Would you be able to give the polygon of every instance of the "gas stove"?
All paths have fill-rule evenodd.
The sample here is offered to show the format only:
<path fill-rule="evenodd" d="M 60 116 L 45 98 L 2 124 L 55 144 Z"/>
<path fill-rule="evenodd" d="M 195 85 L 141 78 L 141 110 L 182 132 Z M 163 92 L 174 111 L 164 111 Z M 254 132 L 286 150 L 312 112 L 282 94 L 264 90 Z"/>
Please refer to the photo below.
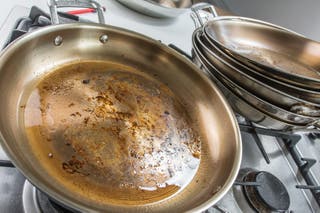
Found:
<path fill-rule="evenodd" d="M 243 156 L 240 170 L 237 179 L 232 188 L 225 197 L 212 208 L 208 212 L 320 212 L 320 207 L 319 174 L 319 156 L 320 152 L 319 147 L 320 138 L 318 134 L 307 132 L 302 132 L 294 134 L 286 132 L 271 130 L 266 129 L 244 124 L 240 124 L 243 146 Z"/>
<path fill-rule="evenodd" d="M 319 162 L 320 156 L 320 135 L 311 131 L 307 131 L 295 133 L 270 130 L 254 126 L 250 123 L 246 122 L 242 117 L 238 117 L 242 135 L 243 149 L 241 168 L 233 187 L 230 190 L 217 204 L 207 210 L 206 212 L 307 212 L 320 212 L 320 166 Z M 55 202 L 31 185 L 8 160 L 0 146 L 0 200 L 1 212 L 21 212 L 28 213 L 47 212 L 51 213 L 68 212 L 74 212 L 61 204 Z M 37 28 L 49 25 L 50 21 L 49 15 L 35 7 L 31 8 L 19 7 L 15 7 L 10 13 L 0 30 L 0 46 L 5 47 L 20 36 Z M 71 22 L 78 21 L 76 17 L 62 15 L 63 22 Z"/>

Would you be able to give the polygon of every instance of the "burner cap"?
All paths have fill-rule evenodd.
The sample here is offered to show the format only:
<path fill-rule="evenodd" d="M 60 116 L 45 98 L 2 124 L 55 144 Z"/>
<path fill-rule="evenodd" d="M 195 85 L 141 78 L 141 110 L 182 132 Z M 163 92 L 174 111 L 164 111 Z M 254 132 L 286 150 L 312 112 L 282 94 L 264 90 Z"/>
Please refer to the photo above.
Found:
<path fill-rule="evenodd" d="M 261 185 L 262 186 L 256 188 L 257 192 L 260 197 L 268 206 L 274 210 L 286 210 L 288 209 L 290 204 L 290 200 L 289 195 L 285 187 L 281 181 L 278 178 L 271 174 L 266 172 L 259 172 L 256 176 L 256 182 L 260 183 Z"/>
<path fill-rule="evenodd" d="M 32 185 L 29 181 L 26 180 L 24 184 L 22 196 L 23 206 L 23 212 L 28 213 L 44 212 L 47 213 L 76 213 L 60 205 L 50 199 L 47 195 L 43 193 Z"/>
<path fill-rule="evenodd" d="M 288 192 L 283 184 L 278 178 L 271 174 L 262 170 L 261 172 L 251 172 L 245 177 L 245 181 L 251 181 L 256 182 L 260 184 L 260 186 L 245 186 L 245 192 L 247 197 L 256 210 L 261 211 L 261 210 L 282 211 L 288 210 L 290 205 L 290 198 Z"/>

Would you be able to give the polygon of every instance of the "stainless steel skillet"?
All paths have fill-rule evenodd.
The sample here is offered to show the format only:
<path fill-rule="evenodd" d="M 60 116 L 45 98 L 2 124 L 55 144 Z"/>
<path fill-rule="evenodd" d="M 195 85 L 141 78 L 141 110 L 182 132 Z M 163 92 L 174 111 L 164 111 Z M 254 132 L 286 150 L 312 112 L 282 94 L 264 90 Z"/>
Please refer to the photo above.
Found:
<path fill-rule="evenodd" d="M 76 210 L 84 212 L 183 212 L 187 211 L 200 212 L 210 207 L 225 195 L 232 185 L 237 175 L 240 166 L 241 156 L 241 139 L 239 129 L 232 111 L 222 94 L 204 73 L 193 64 L 175 51 L 153 39 L 124 29 L 100 24 L 80 24 L 54 25 L 35 31 L 20 38 L 4 50 L 0 56 L 0 88 L 1 108 L 0 119 L 1 145 L 17 168 L 37 187 L 52 198 Z M 35 89 L 40 81 L 55 72 L 57 68 L 62 69 L 70 64 L 82 65 L 89 61 L 98 64 L 102 67 L 107 63 L 111 63 L 138 70 L 140 74 L 164 84 L 185 104 L 188 115 L 199 131 L 201 138 L 201 149 L 200 164 L 196 174 L 187 186 L 172 196 L 155 202 L 148 200 L 136 203 L 129 200 L 112 201 L 112 194 L 103 194 L 102 190 L 97 190 L 101 185 L 101 176 L 82 176 L 78 173 L 64 173 L 62 157 L 76 157 L 81 154 L 81 150 L 71 155 L 66 152 L 67 148 L 59 146 L 52 150 L 53 158 L 47 151 L 53 143 L 46 141 L 39 141 L 38 146 L 32 146 L 26 135 L 26 125 L 23 118 L 25 114 L 24 107 L 29 93 Z M 77 123 L 70 123 L 71 128 L 75 131 L 75 136 L 80 134 L 84 131 L 76 131 Z M 99 162 L 93 161 L 90 166 L 99 169 Z M 85 97 L 85 92 L 81 91 L 77 97 Z M 40 107 L 35 106 L 34 110 L 41 113 Z M 91 157 L 97 154 L 87 149 Z M 87 179 L 91 180 L 85 184 L 79 180 Z M 108 150 L 111 146 L 105 145 L 103 150 Z M 130 160 L 131 155 L 127 153 L 126 157 Z M 63 124 L 60 131 L 65 131 Z M 157 114 L 158 111 L 149 110 Z M 172 120 L 179 121 L 179 117 Z M 36 129 L 38 124 L 34 124 Z"/>
<path fill-rule="evenodd" d="M 262 98 L 262 97 L 274 104 L 287 110 L 294 112 L 299 112 L 299 114 L 314 116 L 318 115 L 319 111 L 319 105 L 313 102 L 304 100 L 298 97 L 293 96 L 283 91 L 278 90 L 269 85 L 254 78 L 249 75 L 238 69 L 233 65 L 227 63 L 229 68 L 227 73 L 233 80 L 237 79 L 236 81 L 244 86 L 246 86 L 248 90 Z M 240 17 L 232 16 L 228 16 L 218 17 L 214 7 L 210 5 L 204 3 L 202 4 L 194 5 L 192 8 L 193 12 L 192 17 L 197 27 L 202 27 L 204 32 L 207 24 L 224 18 L 227 20 L 240 19 L 251 21 L 255 21 L 266 25 L 271 25 L 277 28 L 281 28 L 272 24 L 257 20 Z M 226 62 L 220 58 L 218 54 L 213 55 L 211 50 L 207 57 L 212 59 L 211 63 L 221 65 L 224 69 Z M 204 11 L 203 10 L 208 8 L 214 17 L 213 19 L 205 13 L 200 13 Z M 313 100 L 312 96 L 309 100 Z"/>
<path fill-rule="evenodd" d="M 230 17 L 217 17 L 215 20 L 207 24 L 204 28 L 206 35 L 221 48 L 227 53 L 238 60 L 253 68 L 257 66 L 261 68 L 261 72 L 266 75 L 284 82 L 312 90 L 320 90 L 320 43 L 311 40 L 289 30 L 281 27 L 251 19 Z"/>
<path fill-rule="evenodd" d="M 235 59 L 226 52 L 222 50 L 211 41 L 205 33 L 202 33 L 202 40 L 206 47 L 210 49 L 211 52 L 213 52 L 220 57 L 220 59 L 240 70 L 251 76 L 258 81 L 262 82 L 278 90 L 286 93 L 294 97 L 307 101 L 314 103 L 320 103 L 320 92 L 318 91 L 302 88 L 299 86 L 294 85 L 283 82 L 275 78 L 264 75 L 261 67 L 254 66 L 255 68 L 250 67 Z"/>
<path fill-rule="evenodd" d="M 309 102 L 299 98 L 292 96 L 288 94 L 283 91 L 278 90 L 267 84 L 258 80 L 238 69 L 232 65 L 221 59 L 220 56 L 207 49 L 204 49 L 203 52 L 209 61 L 223 71 L 225 75 L 232 79 L 236 83 L 243 86 L 247 90 L 270 102 L 289 111 L 295 111 L 290 109 L 294 108 L 296 106 L 304 106 L 310 109 L 302 114 L 306 115 L 315 116 L 319 116 L 319 109 L 320 105 L 315 103 Z"/>
<path fill-rule="evenodd" d="M 232 92 L 236 94 L 241 97 L 249 103 L 270 116 L 289 123 L 295 124 L 299 126 L 304 125 L 306 126 L 311 125 L 319 121 L 319 118 L 309 116 L 305 116 L 301 115 L 285 110 L 263 100 L 248 91 L 244 89 L 239 85 L 231 81 L 228 77 L 223 74 L 224 69 L 216 68 L 214 64 L 208 64 L 207 66 L 211 67 L 214 74 L 223 84 L 228 86 Z M 201 30 L 196 30 L 193 36 L 194 38 L 194 45 L 196 45 L 198 49 L 199 54 L 201 53 L 203 57 L 206 57 L 205 51 L 209 51 L 206 46 L 202 43 Z"/>
<path fill-rule="evenodd" d="M 238 113 L 253 122 L 259 125 L 273 129 L 281 130 L 292 129 L 295 125 L 280 120 L 272 117 L 269 115 L 251 105 L 241 97 L 232 92 L 231 88 L 229 88 L 225 85 L 214 75 L 217 70 L 211 67 L 210 63 L 196 46 L 198 45 L 194 43 L 193 55 L 193 59 L 194 63 L 198 65 L 201 69 L 208 73 L 208 76 L 216 83 L 223 93 L 228 100 L 234 111 Z M 301 126 L 302 129 L 305 126 Z"/>
<path fill-rule="evenodd" d="M 205 34 L 217 45 L 227 53 L 238 60 L 253 68 L 257 66 L 261 68 L 261 72 L 266 75 L 280 80 L 284 82 L 313 90 L 320 90 L 320 59 L 320 43 L 306 38 L 292 31 L 273 24 L 249 18 L 233 16 L 224 16 L 218 17 L 214 14 L 215 18 L 209 22 L 205 24 L 204 29 Z M 201 6 L 193 8 L 196 11 L 207 7 Z"/>

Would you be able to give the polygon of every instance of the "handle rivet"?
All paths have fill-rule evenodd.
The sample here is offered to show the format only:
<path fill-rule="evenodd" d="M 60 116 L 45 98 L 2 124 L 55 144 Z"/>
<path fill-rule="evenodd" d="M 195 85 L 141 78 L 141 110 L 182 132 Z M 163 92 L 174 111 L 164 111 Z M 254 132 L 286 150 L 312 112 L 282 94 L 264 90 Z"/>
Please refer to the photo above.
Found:
<path fill-rule="evenodd" d="M 60 46 L 62 44 L 63 40 L 64 39 L 60 36 L 56 36 L 58 37 L 55 37 L 54 41 L 54 45 L 56 46 Z"/>
<path fill-rule="evenodd" d="M 101 35 L 99 41 L 100 39 L 100 42 L 104 44 L 105 43 L 108 41 L 108 37 L 105 33 L 104 35 Z"/>

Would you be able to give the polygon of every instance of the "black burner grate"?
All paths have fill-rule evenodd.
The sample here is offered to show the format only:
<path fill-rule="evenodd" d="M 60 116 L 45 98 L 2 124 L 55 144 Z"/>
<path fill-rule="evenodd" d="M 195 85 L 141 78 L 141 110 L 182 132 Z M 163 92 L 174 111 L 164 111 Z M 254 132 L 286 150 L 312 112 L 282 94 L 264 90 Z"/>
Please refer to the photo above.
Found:
<path fill-rule="evenodd" d="M 50 25 L 51 25 L 50 15 L 46 13 L 37 7 L 33 6 L 30 11 L 29 15 L 30 16 L 19 19 L 16 23 L 3 48 L 4 48 L 12 42 L 21 36 L 36 29 Z M 68 14 L 69 13 L 58 12 L 60 23 L 68 23 L 77 22 L 79 21 L 79 17 L 74 15 Z M 80 21 L 91 22 L 87 20 L 86 20 L 82 20 Z"/>
<path fill-rule="evenodd" d="M 310 190 L 315 198 L 317 203 L 320 208 L 320 186 L 318 186 L 316 181 L 313 176 L 309 171 L 311 167 L 315 165 L 316 161 L 315 159 L 308 158 L 304 158 L 298 151 L 296 145 L 301 139 L 301 136 L 297 134 L 293 134 L 292 132 L 273 130 L 257 127 L 250 125 L 246 125 L 240 124 L 240 130 L 246 132 L 253 134 L 258 134 L 276 137 L 280 141 L 284 142 L 287 148 L 299 169 L 300 172 L 308 185 L 306 186 L 301 186 L 299 185 L 295 188 L 302 189 L 306 189 Z M 264 149 L 259 138 L 257 137 L 260 142 L 258 145 L 260 150 L 265 150 Z M 265 157 L 266 153 L 265 151 L 262 151 L 262 155 Z M 314 134 L 316 137 L 320 134 L 308 133 L 310 134 Z M 267 162 L 270 161 L 268 158 L 265 158 Z"/>
<path fill-rule="evenodd" d="M 54 201 L 45 194 L 38 190 L 36 192 L 36 197 L 38 205 L 41 211 L 41 212 L 50 213 L 75 213 L 77 212 L 68 209 L 62 205 L 57 203 L 58 202 Z"/>

